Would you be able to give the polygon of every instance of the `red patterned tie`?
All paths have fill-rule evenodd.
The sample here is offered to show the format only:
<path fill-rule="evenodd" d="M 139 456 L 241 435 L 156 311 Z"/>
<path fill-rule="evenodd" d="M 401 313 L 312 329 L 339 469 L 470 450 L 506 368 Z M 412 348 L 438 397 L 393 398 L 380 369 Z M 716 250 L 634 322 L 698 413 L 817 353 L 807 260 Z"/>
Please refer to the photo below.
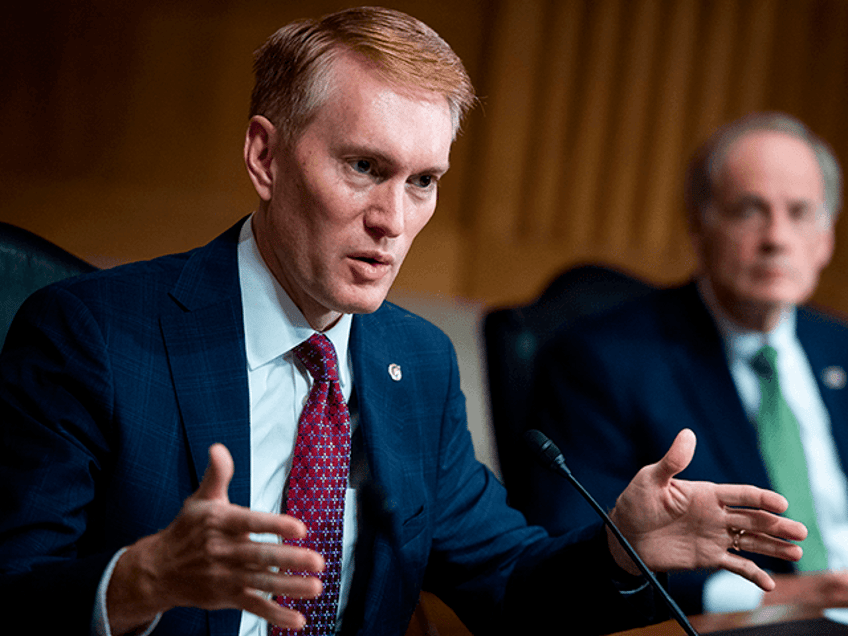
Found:
<path fill-rule="evenodd" d="M 276 597 L 277 601 L 304 614 L 308 622 L 302 631 L 282 630 L 274 625 L 269 628 L 269 635 L 328 636 L 334 634 L 340 585 L 344 507 L 350 456 L 350 415 L 339 384 L 337 356 L 333 345 L 325 335 L 316 333 L 293 350 L 298 358 L 306 367 L 313 378 L 313 384 L 299 421 L 298 431 L 284 512 L 301 520 L 308 526 L 309 533 L 306 539 L 286 542 L 294 545 L 300 545 L 320 552 L 325 560 L 325 569 L 321 575 L 324 593 L 316 599 L 290 599 L 286 597 Z"/>

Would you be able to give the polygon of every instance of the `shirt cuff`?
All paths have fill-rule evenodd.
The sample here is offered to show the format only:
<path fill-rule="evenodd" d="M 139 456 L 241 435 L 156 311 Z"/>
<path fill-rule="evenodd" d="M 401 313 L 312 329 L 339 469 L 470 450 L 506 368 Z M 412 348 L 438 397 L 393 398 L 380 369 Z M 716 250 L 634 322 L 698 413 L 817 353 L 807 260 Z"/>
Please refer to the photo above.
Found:
<path fill-rule="evenodd" d="M 619 566 L 608 547 L 605 552 L 608 554 L 608 570 L 613 583 L 618 592 L 625 595 L 634 594 L 640 592 L 650 585 L 648 578 L 642 574 L 635 575 L 631 574 Z M 607 535 L 605 527 L 602 533 L 604 543 L 607 544 Z"/>
<path fill-rule="evenodd" d="M 126 550 L 126 548 L 121 548 L 111 560 L 104 571 L 97 590 L 92 618 L 91 632 L 92 636 L 112 636 L 106 608 L 106 594 L 111 577 L 117 562 Z M 149 625 L 142 630 L 138 630 L 133 633 L 137 636 L 149 636 L 161 619 L 162 614 L 160 612 Z"/>
<path fill-rule="evenodd" d="M 703 590 L 703 608 L 705 612 L 723 612 L 750 611 L 761 605 L 764 593 L 757 585 L 736 574 L 725 570 L 721 570 L 707 577 Z"/>

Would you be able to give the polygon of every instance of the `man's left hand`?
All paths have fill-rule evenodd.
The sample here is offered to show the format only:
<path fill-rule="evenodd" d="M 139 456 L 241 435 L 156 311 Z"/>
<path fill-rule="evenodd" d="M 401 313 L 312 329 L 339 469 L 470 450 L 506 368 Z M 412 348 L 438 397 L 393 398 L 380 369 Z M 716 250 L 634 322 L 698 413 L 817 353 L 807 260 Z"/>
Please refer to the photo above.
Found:
<path fill-rule="evenodd" d="M 743 576 L 768 592 L 776 586 L 774 580 L 752 561 L 738 554 L 738 549 L 796 562 L 802 555 L 801 547 L 790 542 L 806 539 L 807 531 L 804 524 L 779 516 L 788 506 L 786 499 L 778 493 L 747 485 L 731 485 L 681 480 L 674 477 L 688 466 L 694 454 L 696 442 L 694 432 L 685 428 L 678 435 L 666 455 L 658 462 L 642 468 L 619 497 L 610 516 L 649 568 L 656 571 L 710 568 L 722 568 Z M 609 546 L 618 564 L 633 574 L 640 573 L 610 532 Z"/>

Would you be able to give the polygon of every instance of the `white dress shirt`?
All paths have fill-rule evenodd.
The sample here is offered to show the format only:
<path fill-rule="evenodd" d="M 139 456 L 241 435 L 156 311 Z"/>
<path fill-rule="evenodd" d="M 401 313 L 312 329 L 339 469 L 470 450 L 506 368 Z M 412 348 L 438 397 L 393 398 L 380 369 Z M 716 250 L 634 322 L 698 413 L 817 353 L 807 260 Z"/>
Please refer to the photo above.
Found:
<path fill-rule="evenodd" d="M 796 335 L 796 313 L 794 309 L 786 313 L 772 331 L 765 333 L 741 329 L 722 311 L 706 281 L 699 281 L 699 290 L 721 333 L 730 372 L 749 419 L 754 426 L 760 405 L 760 392 L 758 379 L 750 363 L 762 346 L 769 344 L 777 350 L 777 370 L 782 394 L 797 419 L 809 473 L 810 484 L 819 527 L 827 550 L 829 569 L 843 569 L 848 567 L 848 482 L 841 466 L 831 431 L 831 420 L 819 391 L 814 372 Z M 758 587 L 739 576 L 726 571 L 720 571 L 709 578 L 704 590 L 704 610 L 712 612 L 739 611 L 753 609 L 761 603 L 763 592 Z"/>
<path fill-rule="evenodd" d="M 242 226 L 238 247 L 238 266 L 242 299 L 250 406 L 250 508 L 257 511 L 280 512 L 284 487 L 291 469 L 299 417 L 311 388 L 312 378 L 291 350 L 315 332 L 263 262 L 253 235 L 251 218 Z M 338 629 L 349 594 L 353 570 L 353 548 L 357 534 L 357 491 L 349 486 L 346 493 L 343 535 L 342 573 L 337 624 Z M 334 345 L 339 361 L 340 383 L 345 400 L 350 404 L 353 385 L 352 368 L 348 345 L 353 316 L 345 314 L 332 328 L 324 332 Z M 105 606 L 106 591 L 114 566 L 123 550 L 115 555 L 101 580 L 93 618 L 93 632 L 101 636 L 111 636 Z M 242 612 L 239 636 L 267 636 L 267 621 L 247 612 Z M 253 540 L 278 542 L 276 535 L 254 535 Z M 354 407 L 351 411 L 351 433 L 355 430 L 359 419 Z M 149 634 L 158 622 L 158 617 L 142 634 Z"/>
<path fill-rule="evenodd" d="M 280 512 L 284 486 L 291 470 L 299 419 L 313 380 L 291 350 L 315 332 L 268 269 L 257 248 L 250 218 L 243 226 L 239 241 L 238 253 L 249 383 L 251 430 L 250 444 L 251 450 L 251 510 Z M 343 536 L 342 574 L 338 615 L 340 620 L 348 597 L 353 570 L 352 559 L 356 533 L 356 491 L 348 487 L 346 497 Z M 339 358 L 340 383 L 345 400 L 349 403 L 353 386 L 352 369 L 348 346 L 352 316 L 346 313 L 335 325 L 324 333 L 332 342 Z M 267 636 L 267 621 L 243 611 L 239 636 Z M 275 536 L 254 536 L 256 540 L 277 541 Z M 351 432 L 355 427 L 358 419 L 352 411 Z"/>

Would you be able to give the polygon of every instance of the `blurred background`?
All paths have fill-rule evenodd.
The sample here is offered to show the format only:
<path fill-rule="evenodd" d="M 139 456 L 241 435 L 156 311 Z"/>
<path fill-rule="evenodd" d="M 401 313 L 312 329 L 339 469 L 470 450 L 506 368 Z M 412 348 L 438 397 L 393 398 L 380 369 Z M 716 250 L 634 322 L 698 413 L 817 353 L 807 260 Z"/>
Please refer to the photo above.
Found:
<path fill-rule="evenodd" d="M 480 319 L 492 307 L 530 302 L 556 273 L 579 262 L 598 261 L 615 265 L 657 283 L 675 283 L 691 276 L 693 265 L 682 207 L 682 173 L 690 152 L 718 125 L 752 110 L 783 110 L 801 118 L 829 142 L 846 165 L 848 153 L 848 0 L 413 0 L 381 3 L 409 12 L 435 28 L 463 58 L 482 101 L 455 144 L 436 215 L 417 240 L 390 297 L 440 324 L 456 341 L 478 455 L 498 472 L 490 438 Z M 6 7 L 0 30 L 0 218 L 43 236 L 102 268 L 204 244 L 255 208 L 256 198 L 244 170 L 241 156 L 251 82 L 252 53 L 276 28 L 295 18 L 316 16 L 358 3 L 318 0 L 294 2 L 259 0 L 34 0 Z M 844 221 L 837 226 L 837 250 L 813 300 L 831 310 L 848 314 L 848 235 Z"/>

